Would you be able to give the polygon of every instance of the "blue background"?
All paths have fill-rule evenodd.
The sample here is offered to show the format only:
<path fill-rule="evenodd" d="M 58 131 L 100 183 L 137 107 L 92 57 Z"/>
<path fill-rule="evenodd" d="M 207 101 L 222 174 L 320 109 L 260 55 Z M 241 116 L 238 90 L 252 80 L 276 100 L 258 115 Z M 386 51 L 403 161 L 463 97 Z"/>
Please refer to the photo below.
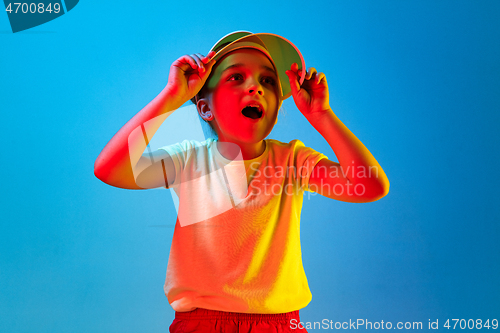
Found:
<path fill-rule="evenodd" d="M 500 319 L 499 163 L 500 60 L 500 1 L 254 1 L 245 3 L 141 1 L 86 1 L 58 19 L 24 32 L 12 34 L 6 13 L 0 15 L 0 100 L 2 120 L 2 188 L 0 236 L 0 332 L 166 332 L 174 313 L 162 291 L 176 211 L 168 191 L 126 191 L 103 184 L 93 174 L 93 163 L 103 147 L 117 130 L 166 86 L 170 64 L 183 53 L 207 52 L 221 36 L 236 30 L 277 33 L 291 40 L 303 53 L 307 66 L 313 66 L 327 75 L 333 111 L 373 153 L 392 182 L 389 196 L 370 204 L 350 204 L 315 196 L 305 199 L 301 227 L 304 265 L 314 300 L 300 313 L 303 321 L 366 319 L 373 321 L 422 321 L 425 329 L 430 318 L 442 325 L 447 318 Z M 282 141 L 297 139 L 335 159 L 332 151 L 289 99 L 271 136 Z"/>

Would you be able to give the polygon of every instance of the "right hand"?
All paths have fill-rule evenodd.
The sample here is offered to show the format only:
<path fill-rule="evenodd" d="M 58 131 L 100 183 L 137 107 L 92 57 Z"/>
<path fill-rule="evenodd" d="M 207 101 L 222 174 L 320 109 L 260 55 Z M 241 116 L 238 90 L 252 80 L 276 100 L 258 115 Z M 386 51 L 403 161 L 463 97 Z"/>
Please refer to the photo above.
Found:
<path fill-rule="evenodd" d="M 170 70 L 168 82 L 166 89 L 171 96 L 178 100 L 181 105 L 188 100 L 194 97 L 198 93 L 205 83 L 210 73 L 215 61 L 209 59 L 216 53 L 212 50 L 206 57 L 200 54 L 184 55 L 172 63 Z"/>

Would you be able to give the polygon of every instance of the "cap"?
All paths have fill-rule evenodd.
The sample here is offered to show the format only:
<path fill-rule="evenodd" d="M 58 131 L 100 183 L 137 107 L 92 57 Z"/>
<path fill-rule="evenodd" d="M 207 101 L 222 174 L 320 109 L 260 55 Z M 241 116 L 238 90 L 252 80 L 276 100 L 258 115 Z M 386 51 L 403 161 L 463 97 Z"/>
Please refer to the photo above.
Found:
<path fill-rule="evenodd" d="M 276 34 L 264 33 L 253 33 L 246 31 L 237 31 L 229 34 L 220 39 L 210 50 L 217 53 L 211 58 L 217 61 L 226 54 L 232 51 L 243 48 L 252 48 L 257 49 L 264 53 L 270 59 L 274 66 L 278 76 L 278 82 L 281 101 L 291 96 L 291 89 L 288 77 L 285 72 L 290 69 L 292 63 L 297 63 L 300 69 L 300 75 L 299 84 L 303 83 L 305 76 L 305 63 L 302 55 L 296 46 L 288 40 Z"/>

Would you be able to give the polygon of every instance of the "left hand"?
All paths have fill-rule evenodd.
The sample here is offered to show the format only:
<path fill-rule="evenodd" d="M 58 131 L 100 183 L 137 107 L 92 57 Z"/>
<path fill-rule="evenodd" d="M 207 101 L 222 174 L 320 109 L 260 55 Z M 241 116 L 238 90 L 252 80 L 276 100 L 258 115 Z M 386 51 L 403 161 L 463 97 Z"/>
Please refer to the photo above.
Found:
<path fill-rule="evenodd" d="M 304 82 L 300 85 L 298 81 L 300 77 L 300 71 L 296 62 L 291 67 L 291 69 L 286 71 L 286 73 L 289 79 L 292 92 L 292 95 L 296 105 L 303 115 L 307 117 L 324 112 L 325 111 L 330 110 L 329 99 L 329 95 L 327 83 L 324 73 L 317 73 L 316 69 L 312 67 L 307 71 Z"/>

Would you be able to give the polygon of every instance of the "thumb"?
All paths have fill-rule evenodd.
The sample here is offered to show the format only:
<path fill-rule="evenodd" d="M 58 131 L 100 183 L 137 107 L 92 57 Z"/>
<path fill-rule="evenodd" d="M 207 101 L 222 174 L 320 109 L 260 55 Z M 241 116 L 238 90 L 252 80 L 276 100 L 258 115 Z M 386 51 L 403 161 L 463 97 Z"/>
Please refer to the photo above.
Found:
<path fill-rule="evenodd" d="M 204 65 L 205 69 L 206 72 L 210 73 L 211 70 L 215 63 L 215 61 L 214 60 L 210 60 L 209 62 Z"/>
<path fill-rule="evenodd" d="M 206 80 L 210 74 L 213 67 L 216 61 L 212 60 L 205 64 L 204 65 L 204 72 L 200 73 L 201 74 L 200 77 L 204 80 Z"/>

